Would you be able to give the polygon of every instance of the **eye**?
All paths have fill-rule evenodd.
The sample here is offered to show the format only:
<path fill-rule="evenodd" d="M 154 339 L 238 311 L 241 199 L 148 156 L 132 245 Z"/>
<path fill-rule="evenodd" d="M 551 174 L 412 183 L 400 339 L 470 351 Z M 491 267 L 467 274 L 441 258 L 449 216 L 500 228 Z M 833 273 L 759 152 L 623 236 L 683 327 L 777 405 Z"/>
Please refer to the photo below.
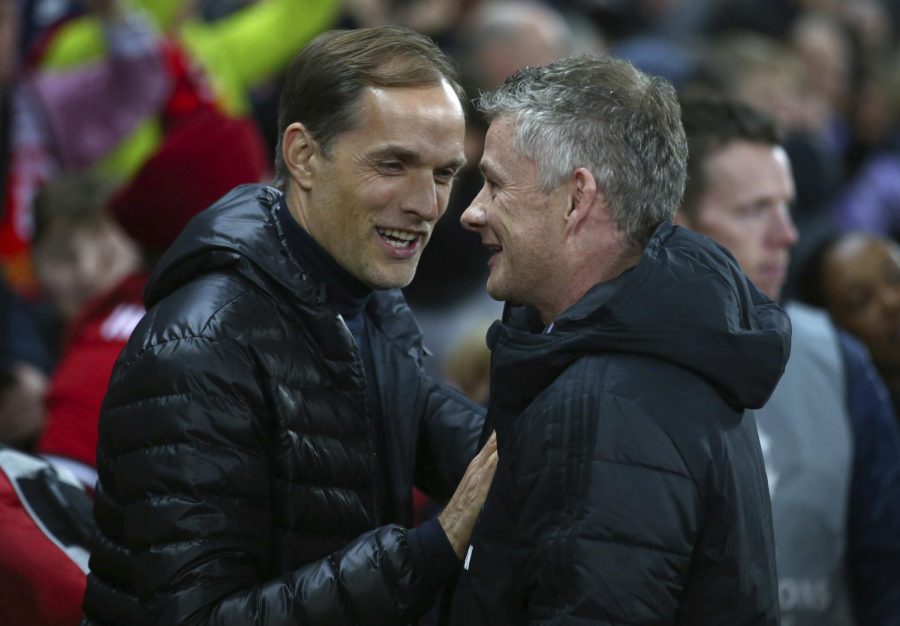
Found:
<path fill-rule="evenodd" d="M 762 216 L 766 211 L 769 208 L 767 203 L 763 202 L 755 202 L 750 204 L 738 207 L 737 212 L 738 216 L 745 218 L 757 218 Z"/>
<path fill-rule="evenodd" d="M 404 168 L 403 164 L 399 161 L 383 161 L 379 163 L 380 169 L 384 172 L 390 174 L 399 174 L 403 172 Z"/>
<path fill-rule="evenodd" d="M 454 181 L 457 173 L 455 170 L 448 168 L 437 170 L 434 173 L 434 180 L 440 184 L 448 185 Z"/>

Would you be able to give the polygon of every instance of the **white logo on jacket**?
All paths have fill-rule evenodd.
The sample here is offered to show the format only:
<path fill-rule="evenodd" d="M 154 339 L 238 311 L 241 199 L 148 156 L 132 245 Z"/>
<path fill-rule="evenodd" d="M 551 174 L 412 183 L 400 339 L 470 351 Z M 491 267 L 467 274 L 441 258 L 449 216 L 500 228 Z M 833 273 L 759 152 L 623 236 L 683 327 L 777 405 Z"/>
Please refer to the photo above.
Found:
<path fill-rule="evenodd" d="M 145 314 L 145 310 L 143 306 L 135 304 L 123 304 L 117 306 L 106 319 L 102 324 L 100 328 L 100 337 L 107 341 L 127 341 L 136 326 Z"/>

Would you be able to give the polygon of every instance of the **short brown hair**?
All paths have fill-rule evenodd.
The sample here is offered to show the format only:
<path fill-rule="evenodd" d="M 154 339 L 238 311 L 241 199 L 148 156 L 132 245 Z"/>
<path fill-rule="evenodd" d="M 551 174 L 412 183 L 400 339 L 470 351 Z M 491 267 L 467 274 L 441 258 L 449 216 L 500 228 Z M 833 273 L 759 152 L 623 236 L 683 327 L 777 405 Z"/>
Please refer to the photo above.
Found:
<path fill-rule="evenodd" d="M 684 98 L 681 103 L 681 116 L 688 142 L 688 178 L 682 203 L 681 210 L 689 220 L 696 218 L 700 200 L 707 186 L 704 164 L 709 156 L 732 142 L 742 141 L 774 147 L 783 145 L 783 135 L 776 123 L 765 114 L 742 102 L 721 97 L 709 95 Z"/>
<path fill-rule="evenodd" d="M 436 85 L 446 79 L 464 105 L 465 96 L 454 65 L 447 55 L 428 37 L 402 27 L 389 26 L 354 30 L 331 30 L 316 37 L 297 54 L 287 72 L 279 103 L 278 120 L 279 136 L 275 162 L 276 177 L 283 186 L 289 176 L 281 153 L 284 131 L 292 122 L 303 122 L 327 157 L 334 139 L 340 134 L 353 128 L 356 121 L 355 108 L 364 87 L 416 87 Z"/>
<path fill-rule="evenodd" d="M 79 172 L 65 175 L 52 181 L 39 190 L 33 202 L 34 230 L 31 241 L 33 249 L 38 248 L 50 235 L 58 233 L 69 233 L 75 230 L 97 230 L 115 221 L 105 208 L 116 187 L 112 181 L 92 172 Z"/>

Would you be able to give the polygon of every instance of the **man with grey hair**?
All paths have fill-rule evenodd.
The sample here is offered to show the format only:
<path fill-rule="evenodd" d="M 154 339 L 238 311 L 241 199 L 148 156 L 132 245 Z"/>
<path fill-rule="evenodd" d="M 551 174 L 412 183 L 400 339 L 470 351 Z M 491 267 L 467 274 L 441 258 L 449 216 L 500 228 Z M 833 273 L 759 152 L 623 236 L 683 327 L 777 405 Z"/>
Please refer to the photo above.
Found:
<path fill-rule="evenodd" d="M 478 104 L 491 121 L 481 165 L 486 184 L 461 219 L 492 252 L 487 292 L 507 302 L 503 317 L 487 334 L 492 353 L 492 398 L 484 433 L 496 430 L 500 458 L 493 484 L 470 543 L 451 609 L 452 624 L 610 624 L 759 625 L 778 623 L 778 604 L 770 505 L 752 408 L 764 405 L 780 377 L 789 353 L 790 325 L 783 311 L 749 282 L 731 256 L 714 242 L 670 223 L 685 187 L 687 146 L 674 89 L 665 81 L 642 74 L 625 61 L 583 56 L 517 72 Z"/>

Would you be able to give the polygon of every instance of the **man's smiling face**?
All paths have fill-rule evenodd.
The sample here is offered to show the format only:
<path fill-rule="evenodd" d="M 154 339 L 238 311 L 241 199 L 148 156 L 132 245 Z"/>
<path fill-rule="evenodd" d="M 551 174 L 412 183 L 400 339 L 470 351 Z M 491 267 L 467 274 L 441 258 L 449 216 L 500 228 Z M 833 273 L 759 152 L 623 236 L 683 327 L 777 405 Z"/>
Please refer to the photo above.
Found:
<path fill-rule="evenodd" d="M 495 299 L 541 307 L 553 302 L 556 282 L 566 278 L 558 275 L 557 254 L 564 241 L 564 220 L 555 219 L 553 207 L 561 206 L 567 199 L 565 185 L 560 185 L 547 193 L 539 185 L 537 164 L 514 149 L 515 122 L 510 116 L 501 116 L 493 121 L 487 133 L 481 167 L 485 180 L 483 188 L 461 217 L 462 225 L 482 236 L 482 241 L 493 253 L 489 261 L 490 273 L 487 283 L 487 291 Z"/>
<path fill-rule="evenodd" d="M 449 85 L 445 82 L 435 86 L 404 88 L 364 88 L 356 109 L 356 125 L 335 139 L 327 156 L 319 152 L 311 161 L 310 211 L 303 224 L 320 245 L 349 273 L 372 289 L 402 288 L 412 280 L 422 251 L 429 239 L 434 225 L 446 209 L 454 176 L 464 163 L 463 145 L 465 129 L 464 113 L 458 99 Z"/>

